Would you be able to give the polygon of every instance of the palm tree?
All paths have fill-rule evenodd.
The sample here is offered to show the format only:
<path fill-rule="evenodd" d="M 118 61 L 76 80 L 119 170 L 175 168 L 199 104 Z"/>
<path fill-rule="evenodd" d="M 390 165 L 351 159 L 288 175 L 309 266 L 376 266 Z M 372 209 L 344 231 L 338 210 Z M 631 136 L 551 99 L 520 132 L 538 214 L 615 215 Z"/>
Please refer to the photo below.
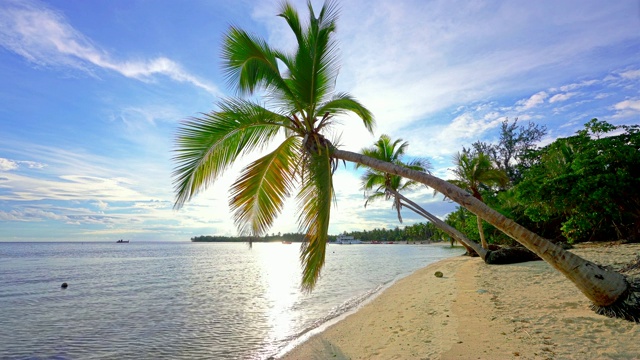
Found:
<path fill-rule="evenodd" d="M 475 198 L 484 202 L 480 191 L 481 187 L 489 187 L 495 185 L 499 185 L 503 186 L 508 182 L 508 178 L 505 172 L 494 166 L 489 156 L 481 152 L 477 152 L 471 155 L 467 150 L 461 153 L 457 153 L 454 158 L 454 164 L 457 166 L 452 170 L 457 179 L 450 181 L 460 188 L 470 191 Z M 477 224 L 482 246 L 484 249 L 488 249 L 488 244 L 485 238 L 483 228 L 481 217 L 477 216 Z"/>
<path fill-rule="evenodd" d="M 469 239 L 459 231 L 445 222 L 441 220 L 401 194 L 393 189 L 387 190 L 396 198 L 400 200 L 400 205 L 408 208 L 417 214 L 422 216 L 425 218 L 441 230 L 463 245 L 470 256 L 475 256 L 474 252 L 480 256 L 485 261 L 488 251 L 472 240 Z M 452 244 L 453 246 L 453 239 Z"/>
<path fill-rule="evenodd" d="M 404 206 L 427 219 L 437 227 L 461 243 L 466 249 L 469 254 L 478 253 L 484 261 L 487 251 L 469 239 L 460 232 L 424 209 L 399 193 L 416 187 L 421 184 L 412 180 L 407 180 L 397 175 L 381 172 L 370 168 L 361 176 L 362 188 L 368 194 L 365 206 L 371 201 L 382 199 L 388 200 L 393 198 L 393 207 L 397 212 L 398 219 L 402 224 L 401 210 Z M 383 133 L 372 147 L 362 149 L 361 153 L 370 157 L 418 171 L 429 172 L 430 164 L 426 159 L 415 159 L 405 165 L 402 159 L 408 146 L 408 142 L 403 142 L 401 138 L 394 141 L 387 135 Z M 356 169 L 364 166 L 360 164 L 356 164 Z"/>
<path fill-rule="evenodd" d="M 176 195 L 175 207 L 179 208 L 199 192 L 212 183 L 241 156 L 255 150 L 263 149 L 280 135 L 284 135 L 284 140 L 271 152 L 248 165 L 232 186 L 230 204 L 236 225 L 241 233 L 257 237 L 266 232 L 282 209 L 286 198 L 290 196 L 298 184 L 299 227 L 307 236 L 301 251 L 301 260 L 304 265 L 302 286 L 309 290 L 314 286 L 325 260 L 325 250 L 331 207 L 334 196 L 332 175 L 337 163 L 330 155 L 329 143 L 321 134 L 334 125 L 336 115 L 352 113 L 361 119 L 365 127 L 372 133 L 375 122 L 371 112 L 347 93 L 332 93 L 338 71 L 335 52 L 336 46 L 332 37 L 338 12 L 335 2 L 327 2 L 316 18 L 310 3 L 308 26 L 303 27 L 298 14 L 291 4 L 283 3 L 280 16 L 286 20 L 297 40 L 297 50 L 291 54 L 272 48 L 264 41 L 236 27 L 231 27 L 224 40 L 223 51 L 224 68 L 227 76 L 240 93 L 252 94 L 257 90 L 264 90 L 273 110 L 254 101 L 233 98 L 222 100 L 218 105 L 220 109 L 184 122 L 178 131 L 174 178 Z"/>
<path fill-rule="evenodd" d="M 598 313 L 634 320 L 640 319 L 640 284 L 629 283 L 623 275 L 602 268 L 565 250 L 533 233 L 494 210 L 455 185 L 426 173 L 340 149 L 322 135 L 335 122 L 335 116 L 351 112 L 360 118 L 368 130 L 372 131 L 374 120 L 370 112 L 352 97 L 345 93 L 332 94 L 337 70 L 334 44 L 331 35 L 335 30 L 337 11 L 334 2 L 328 2 L 322 8 L 317 18 L 309 4 L 310 18 L 304 30 L 295 11 L 289 3 L 283 4 L 281 14 L 295 34 L 298 47 L 294 54 L 289 54 L 273 49 L 263 40 L 235 27 L 231 28 L 225 39 L 223 52 L 224 64 L 229 79 L 241 93 L 251 94 L 262 89 L 278 110 L 271 110 L 257 102 L 240 99 L 224 99 L 219 104 L 220 109 L 183 122 L 178 131 L 174 160 L 175 207 L 179 208 L 216 180 L 240 157 L 254 150 L 262 149 L 280 134 L 286 135 L 284 141 L 271 152 L 247 166 L 232 187 L 230 203 L 239 232 L 257 235 L 265 232 L 282 209 L 284 199 L 290 195 L 298 181 L 299 226 L 306 234 L 306 242 L 301 249 L 301 260 L 304 266 L 302 284 L 304 289 L 312 289 L 323 267 L 331 203 L 334 198 L 332 173 L 339 160 L 361 164 L 376 170 L 404 177 L 427 185 L 476 214 L 531 250 L 564 274 L 595 304 Z"/>
<path fill-rule="evenodd" d="M 397 191 L 402 191 L 414 188 L 420 184 L 416 181 L 408 180 L 398 176 L 394 176 L 371 169 L 369 169 L 361 176 L 362 188 L 367 196 L 365 207 L 371 201 L 383 198 L 388 201 L 393 196 L 386 189 L 393 189 Z M 407 167 L 419 171 L 426 172 L 430 166 L 429 162 L 425 159 L 416 159 L 408 163 L 404 163 L 402 159 L 408 146 L 408 142 L 403 142 L 401 138 L 394 141 L 387 135 L 383 133 L 372 147 L 361 149 L 362 154 L 384 161 Z M 398 199 L 394 197 L 392 208 L 396 209 L 399 221 L 402 223 L 401 211 L 401 205 Z M 356 169 L 364 166 L 356 163 Z"/>

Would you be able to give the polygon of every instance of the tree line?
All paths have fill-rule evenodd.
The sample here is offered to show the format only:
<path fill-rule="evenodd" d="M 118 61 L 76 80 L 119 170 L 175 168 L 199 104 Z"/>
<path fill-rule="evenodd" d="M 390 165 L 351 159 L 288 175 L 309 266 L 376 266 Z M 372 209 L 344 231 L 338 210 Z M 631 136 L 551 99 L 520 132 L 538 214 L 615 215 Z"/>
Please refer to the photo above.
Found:
<path fill-rule="evenodd" d="M 305 234 L 299 233 L 272 233 L 271 235 L 267 234 L 261 237 L 243 236 L 230 236 L 208 235 L 195 236 L 191 238 L 191 242 L 271 242 L 280 241 L 303 242 L 305 238 Z"/>

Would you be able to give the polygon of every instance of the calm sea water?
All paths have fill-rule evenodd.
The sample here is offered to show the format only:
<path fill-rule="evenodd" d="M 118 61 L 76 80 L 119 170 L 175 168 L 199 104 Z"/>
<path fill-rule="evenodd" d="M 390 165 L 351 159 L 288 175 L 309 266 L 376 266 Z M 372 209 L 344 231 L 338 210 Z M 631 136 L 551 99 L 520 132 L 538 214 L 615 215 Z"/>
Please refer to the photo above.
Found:
<path fill-rule="evenodd" d="M 310 294 L 300 292 L 299 244 L 258 243 L 250 250 L 246 244 L 216 243 L 132 243 L 126 244 L 104 243 L 0 243 L 0 359 L 198 359 L 265 359 L 277 354 L 309 331 L 356 307 L 391 282 L 435 261 L 460 254 L 461 250 L 435 245 L 329 245 L 326 264 L 316 289 Z M 68 289 L 60 289 L 63 282 L 69 283 Z"/>

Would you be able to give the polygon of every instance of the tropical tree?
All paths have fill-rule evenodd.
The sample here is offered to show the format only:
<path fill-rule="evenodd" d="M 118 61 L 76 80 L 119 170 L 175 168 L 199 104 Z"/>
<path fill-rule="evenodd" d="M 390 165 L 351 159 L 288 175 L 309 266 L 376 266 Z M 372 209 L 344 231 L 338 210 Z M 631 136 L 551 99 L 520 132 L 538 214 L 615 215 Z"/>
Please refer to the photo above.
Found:
<path fill-rule="evenodd" d="M 491 161 L 490 157 L 481 152 L 462 151 L 454 155 L 454 164 L 456 167 L 452 170 L 456 178 L 455 180 L 451 180 L 452 183 L 461 188 L 470 191 L 475 198 L 484 202 L 481 192 L 482 187 L 490 187 L 496 185 L 504 186 L 508 182 L 508 178 L 505 172 L 495 167 Z M 481 217 L 477 215 L 477 224 L 482 246 L 484 249 L 488 249 L 488 244 L 485 238 Z"/>
<path fill-rule="evenodd" d="M 348 94 L 332 92 L 338 70 L 335 43 L 331 34 L 335 31 L 338 12 L 335 2 L 327 2 L 316 17 L 310 2 L 308 23 L 304 28 L 298 14 L 291 4 L 283 3 L 280 16 L 285 19 L 295 36 L 298 44 L 295 52 L 290 54 L 271 47 L 263 40 L 232 25 L 224 40 L 223 51 L 223 65 L 228 78 L 241 94 L 252 94 L 259 89 L 265 90 L 270 108 L 255 101 L 236 98 L 224 99 L 218 103 L 219 110 L 185 121 L 178 131 L 176 157 L 177 166 L 174 172 L 176 196 L 175 208 L 179 208 L 222 175 L 238 158 L 255 150 L 264 150 L 266 146 L 284 135 L 284 140 L 269 153 L 248 165 L 232 186 L 230 204 L 236 225 L 241 233 L 258 237 L 266 232 L 282 209 L 286 198 L 292 194 L 298 183 L 299 227 L 307 236 L 301 251 L 301 260 L 305 264 L 302 284 L 305 289 L 311 289 L 317 280 L 325 259 L 325 247 L 332 203 L 334 199 L 332 175 L 338 163 L 331 157 L 329 143 L 322 134 L 333 126 L 337 115 L 352 113 L 361 119 L 367 130 L 373 131 L 374 119 L 369 110 Z"/>
<path fill-rule="evenodd" d="M 499 140 L 497 144 L 492 144 L 478 141 L 472 145 L 475 151 L 487 154 L 500 170 L 504 171 L 507 175 L 512 184 L 518 183 L 522 175 L 520 165 L 528 165 L 527 162 L 526 154 L 535 149 L 537 144 L 547 132 L 546 126 L 541 126 L 529 121 L 527 126 L 522 125 L 518 127 L 518 117 L 511 124 L 508 118 L 502 122 Z"/>
<path fill-rule="evenodd" d="M 335 3 L 327 2 L 316 18 L 311 5 L 308 24 L 303 27 L 297 13 L 289 3 L 283 4 L 281 13 L 296 37 L 297 49 L 292 55 L 272 48 L 263 40 L 235 27 L 231 28 L 224 41 L 223 58 L 228 77 L 241 93 L 253 94 L 257 90 L 265 90 L 267 103 L 274 105 L 275 111 L 254 101 L 233 98 L 221 100 L 219 109 L 183 122 L 178 130 L 174 160 L 176 164 L 173 175 L 176 195 L 175 207 L 179 208 L 221 176 L 237 159 L 253 150 L 263 149 L 279 135 L 285 135 L 284 140 L 271 152 L 248 165 L 231 188 L 230 203 L 238 229 L 243 233 L 262 234 L 267 230 L 298 183 L 299 225 L 306 235 L 306 242 L 301 249 L 301 260 L 304 266 L 302 284 L 304 289 L 312 289 L 323 267 L 331 205 L 334 198 L 332 173 L 339 160 L 362 164 L 376 170 L 404 177 L 431 187 L 493 225 L 540 256 L 570 279 L 595 305 L 599 313 L 634 320 L 640 319 L 640 284 L 629 283 L 623 275 L 600 267 L 567 251 L 533 233 L 494 210 L 455 185 L 426 173 L 340 149 L 323 135 L 335 122 L 335 116 L 350 112 L 360 118 L 370 132 L 374 125 L 373 116 L 365 107 L 348 94 L 332 92 L 337 72 L 335 45 L 332 39 L 337 13 Z"/>
<path fill-rule="evenodd" d="M 542 149 L 531 153 L 532 165 L 523 174 L 523 180 L 514 188 L 517 201 L 525 208 L 524 213 L 534 221 L 555 224 L 560 222 L 563 235 L 570 243 L 582 241 L 592 241 L 596 239 L 622 239 L 637 240 L 640 236 L 640 126 L 622 126 L 618 127 L 594 119 L 585 125 L 585 129 L 570 137 L 557 140 Z M 602 136 L 615 130 L 625 131 L 611 136 Z"/>
<path fill-rule="evenodd" d="M 369 168 L 361 177 L 362 188 L 365 192 L 366 197 L 365 208 L 370 201 L 381 199 L 389 200 L 393 197 L 394 201 L 392 206 L 397 212 L 398 219 L 402 224 L 401 209 L 401 205 L 398 199 L 394 197 L 387 189 L 392 189 L 396 191 L 403 191 L 412 189 L 420 185 L 417 181 L 407 180 L 401 177 L 388 174 Z M 401 139 L 393 140 L 387 135 L 383 133 L 373 146 L 361 150 L 362 154 L 383 161 L 392 163 L 419 171 L 428 172 L 431 166 L 427 159 L 415 159 L 408 163 L 404 163 L 402 158 L 405 154 L 408 144 Z M 364 166 L 360 164 L 356 164 L 356 169 Z"/>
<path fill-rule="evenodd" d="M 469 254 L 479 254 L 484 260 L 487 251 L 465 236 L 460 232 L 424 209 L 414 202 L 399 193 L 422 185 L 416 181 L 406 179 L 399 176 L 369 168 L 361 177 L 362 188 L 367 196 L 365 207 L 367 203 L 378 199 L 393 200 L 393 207 L 397 212 L 398 219 L 402 224 L 401 210 L 403 206 L 422 216 L 463 245 Z M 408 142 L 403 142 L 401 138 L 393 141 L 388 135 L 384 134 L 370 147 L 362 149 L 361 153 L 370 157 L 418 171 L 429 172 L 430 164 L 426 159 L 415 159 L 407 163 L 403 163 L 403 157 L 408 146 Z M 356 164 L 356 169 L 365 165 Z"/>

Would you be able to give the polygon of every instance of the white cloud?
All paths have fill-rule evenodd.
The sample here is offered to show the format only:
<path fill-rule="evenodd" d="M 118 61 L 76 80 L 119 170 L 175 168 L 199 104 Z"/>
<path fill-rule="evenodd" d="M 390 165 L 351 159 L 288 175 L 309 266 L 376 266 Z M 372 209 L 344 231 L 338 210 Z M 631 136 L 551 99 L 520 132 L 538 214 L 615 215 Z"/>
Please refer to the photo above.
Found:
<path fill-rule="evenodd" d="M 29 208 L 22 210 L 13 210 L 8 212 L 4 211 L 0 211 L 0 220 L 5 221 L 21 221 L 26 222 L 39 221 L 52 220 L 67 221 L 68 217 L 51 212 L 38 209 Z"/>
<path fill-rule="evenodd" d="M 20 161 L 3 158 L 0 158 L 0 171 L 9 171 L 18 169 L 21 165 L 25 165 L 29 168 L 34 169 L 43 169 L 46 165 L 38 162 L 30 161 Z"/>
<path fill-rule="evenodd" d="M 95 206 L 99 209 L 103 211 L 107 209 L 109 206 L 109 204 L 108 203 L 101 200 L 99 200 L 95 202 L 94 205 Z"/>
<path fill-rule="evenodd" d="M 114 201 L 128 201 L 146 198 L 142 194 L 132 189 L 125 179 L 119 178 L 105 178 L 94 176 L 72 175 L 62 175 L 57 178 L 33 177 L 10 173 L 5 177 L 9 179 L 2 184 L 8 190 L 8 194 L 4 195 L 5 200 L 24 201 L 51 200 L 60 200 L 65 201 L 98 199 Z"/>
<path fill-rule="evenodd" d="M 19 161 L 18 163 L 27 165 L 28 168 L 37 169 L 41 169 L 47 166 L 45 165 L 47 164 L 38 163 L 40 162 L 28 161 Z"/>
<path fill-rule="evenodd" d="M 469 147 L 472 143 L 485 137 L 487 132 L 498 127 L 504 118 L 495 112 L 491 111 L 485 114 L 479 114 L 471 112 L 466 112 L 455 117 L 450 123 L 443 125 L 430 125 L 409 129 L 401 134 L 403 138 L 409 141 L 408 153 L 413 156 L 428 156 L 439 162 L 445 158 L 448 164 L 450 157 L 464 146 Z"/>
<path fill-rule="evenodd" d="M 29 61 L 38 65 L 47 66 L 62 66 L 75 68 L 93 74 L 93 67 L 115 71 L 127 77 L 145 81 L 151 80 L 154 75 L 164 75 L 176 81 L 189 83 L 216 95 L 222 94 L 216 87 L 184 70 L 181 65 L 165 57 L 161 57 L 145 60 L 128 60 L 122 61 L 114 60 L 110 54 L 96 45 L 89 39 L 70 25 L 62 14 L 36 1 L 23 0 L 25 1 L 8 1 L 0 10 L 0 45 L 22 56 Z"/>
<path fill-rule="evenodd" d="M 625 100 L 614 105 L 615 110 L 626 110 L 628 109 L 633 110 L 640 111 L 640 100 Z"/>
<path fill-rule="evenodd" d="M 576 83 L 574 83 L 566 85 L 560 87 L 560 91 L 565 92 L 567 92 L 588 86 L 590 86 L 598 83 L 598 80 L 592 79 L 593 80 L 588 80 Z M 556 89 L 552 89 L 553 92 Z"/>
<path fill-rule="evenodd" d="M 15 161 L 4 158 L 0 158 L 0 171 L 9 171 L 14 170 L 18 168 L 18 164 Z"/>
<path fill-rule="evenodd" d="M 635 79 L 640 78 L 640 69 L 636 70 L 630 70 L 620 73 L 620 76 L 625 79 Z"/>
<path fill-rule="evenodd" d="M 633 100 L 629 99 L 616 103 L 613 107 L 616 111 L 614 117 L 619 118 L 621 117 L 636 116 L 640 113 L 640 99 Z"/>
<path fill-rule="evenodd" d="M 527 110 L 535 107 L 539 105 L 544 103 L 545 99 L 549 97 L 546 91 L 541 91 L 531 96 L 530 98 L 521 100 L 517 102 L 517 105 L 519 105 L 518 110 L 522 111 L 523 110 Z"/>
<path fill-rule="evenodd" d="M 567 100 L 571 98 L 577 94 L 578 93 L 573 92 L 570 92 L 566 93 L 553 95 L 549 100 L 549 103 L 562 102 Z"/>

